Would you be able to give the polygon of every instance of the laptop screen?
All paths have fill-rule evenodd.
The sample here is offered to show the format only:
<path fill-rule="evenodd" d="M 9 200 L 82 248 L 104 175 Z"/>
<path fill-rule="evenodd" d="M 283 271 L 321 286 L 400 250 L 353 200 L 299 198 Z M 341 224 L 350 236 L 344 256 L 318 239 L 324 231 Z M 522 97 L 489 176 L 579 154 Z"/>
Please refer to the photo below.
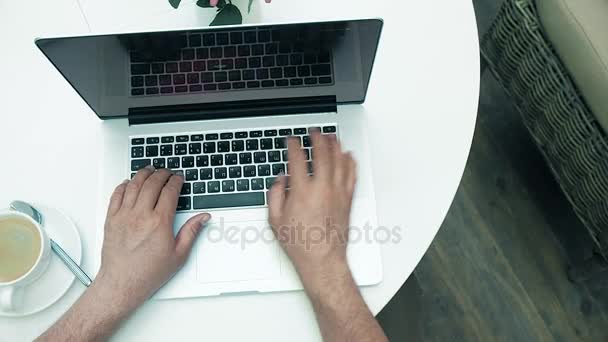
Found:
<path fill-rule="evenodd" d="M 338 103 L 355 103 L 364 101 L 382 26 L 379 19 L 328 22 L 208 28 L 180 31 L 136 33 L 39 39 L 35 42 L 40 49 L 101 119 L 123 117 L 135 109 L 156 108 L 237 101 L 322 96 L 335 96 Z"/>

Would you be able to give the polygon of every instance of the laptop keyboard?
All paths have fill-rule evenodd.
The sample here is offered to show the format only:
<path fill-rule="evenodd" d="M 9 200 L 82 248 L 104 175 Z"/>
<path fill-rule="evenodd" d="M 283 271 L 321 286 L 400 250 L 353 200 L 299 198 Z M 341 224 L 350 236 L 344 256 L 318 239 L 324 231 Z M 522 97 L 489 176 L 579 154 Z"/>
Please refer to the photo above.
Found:
<path fill-rule="evenodd" d="M 131 178 L 140 169 L 152 164 L 155 168 L 167 168 L 184 175 L 185 182 L 182 188 L 177 207 L 177 211 L 186 211 L 207 209 L 267 206 L 266 193 L 280 173 L 289 175 L 289 166 L 287 152 L 287 136 L 294 136 L 298 138 L 307 157 L 308 174 L 313 174 L 312 163 L 313 151 L 309 134 L 310 129 L 319 128 L 323 134 L 337 134 L 337 125 L 315 125 L 311 126 L 285 127 L 232 131 L 204 132 L 186 134 L 137 136 L 130 137 L 130 160 Z"/>
<path fill-rule="evenodd" d="M 178 48 L 159 54 L 136 50 L 130 50 L 130 74 L 131 96 L 164 95 L 250 89 L 313 86 L 325 86 L 334 84 L 331 51 L 312 41 L 304 33 L 267 28 L 244 30 L 234 30 L 218 32 L 192 32 L 178 36 Z"/>

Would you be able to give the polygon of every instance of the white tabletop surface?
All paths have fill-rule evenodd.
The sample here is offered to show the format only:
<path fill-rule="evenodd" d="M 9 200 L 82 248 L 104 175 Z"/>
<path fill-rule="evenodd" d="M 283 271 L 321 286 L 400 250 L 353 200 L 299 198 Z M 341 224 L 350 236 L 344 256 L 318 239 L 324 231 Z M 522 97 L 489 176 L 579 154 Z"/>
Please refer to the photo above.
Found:
<path fill-rule="evenodd" d="M 245 22 L 297 21 L 362 17 L 381 17 L 386 21 L 365 107 L 370 127 L 374 178 L 380 225 L 401 227 L 401 242 L 381 245 L 385 280 L 381 285 L 361 289 L 372 312 L 378 313 L 408 278 L 434 238 L 449 208 L 465 167 L 475 125 L 479 90 L 479 53 L 476 23 L 472 3 L 466 0 L 321 1 L 274 0 L 271 5 L 256 3 L 253 15 L 245 17 Z M 0 40 L 3 44 L 0 55 L 0 146 L 1 153 L 0 208 L 17 198 L 56 206 L 72 217 L 79 228 L 83 239 L 83 267 L 90 272 L 94 269 L 95 259 L 91 251 L 95 241 L 98 170 L 100 121 L 36 49 L 32 40 L 39 36 L 139 29 L 156 29 L 199 26 L 208 23 L 210 14 L 192 6 L 193 0 L 184 0 L 184 7 L 175 12 L 162 0 L 82 0 L 80 4 L 73 0 L 0 0 Z M 115 335 L 115 340 L 196 340 L 303 341 L 321 340 L 310 305 L 302 292 L 257 295 L 239 295 L 180 300 L 148 302 Z M 44 312 L 19 319 L 0 318 L 0 341 L 27 341 L 38 335 L 64 313 L 83 291 L 83 287 L 76 282 L 65 297 Z"/>

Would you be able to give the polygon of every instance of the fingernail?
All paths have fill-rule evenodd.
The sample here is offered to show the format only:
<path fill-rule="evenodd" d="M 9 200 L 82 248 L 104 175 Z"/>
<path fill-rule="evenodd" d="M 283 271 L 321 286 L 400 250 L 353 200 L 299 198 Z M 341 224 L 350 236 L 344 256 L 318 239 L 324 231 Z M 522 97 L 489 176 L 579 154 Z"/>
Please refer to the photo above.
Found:
<path fill-rule="evenodd" d="M 129 181 L 130 180 L 126 179 L 122 181 L 124 182 L 120 183 L 123 185 L 128 183 Z"/>
<path fill-rule="evenodd" d="M 147 165 L 145 168 L 145 169 L 152 170 L 152 171 L 156 169 L 151 165 Z"/>
<path fill-rule="evenodd" d="M 200 219 L 201 227 L 207 223 L 211 218 L 211 215 L 207 213 L 206 213 L 202 215 Z"/>

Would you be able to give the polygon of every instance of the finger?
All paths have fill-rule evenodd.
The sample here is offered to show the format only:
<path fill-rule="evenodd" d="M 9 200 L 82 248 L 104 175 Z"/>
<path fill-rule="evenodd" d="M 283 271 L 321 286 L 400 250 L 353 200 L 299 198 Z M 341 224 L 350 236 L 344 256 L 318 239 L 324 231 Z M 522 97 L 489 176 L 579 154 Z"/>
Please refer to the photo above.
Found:
<path fill-rule="evenodd" d="M 357 177 L 357 166 L 356 162 L 352 156 L 352 155 L 349 151 L 347 154 L 347 165 L 348 163 L 347 171 L 345 179 L 345 186 L 351 198 L 352 198 L 355 190 Z"/>
<path fill-rule="evenodd" d="M 288 161 L 291 187 L 297 190 L 309 182 L 308 175 L 307 166 L 307 162 L 303 151 L 300 146 L 298 139 L 294 138 L 288 138 Z"/>
<path fill-rule="evenodd" d="M 319 130 L 314 130 L 311 134 L 313 150 L 314 150 L 313 166 L 314 174 L 315 179 L 319 179 L 325 181 L 330 178 L 330 173 L 333 167 L 332 163 L 332 159 L 333 159 L 330 155 L 328 142 L 326 137 L 322 136 Z"/>
<path fill-rule="evenodd" d="M 161 192 L 168 180 L 172 175 L 170 171 L 166 169 L 160 169 L 150 176 L 145 182 L 140 192 L 136 205 L 138 207 L 147 210 L 153 210 L 155 207 Z"/>
<path fill-rule="evenodd" d="M 334 135 L 330 135 L 328 138 L 331 147 L 330 149 L 332 154 L 333 162 L 333 179 L 336 184 L 341 186 L 343 184 L 345 176 L 347 166 L 344 153 L 342 153 L 342 148 L 340 143 L 339 143 Z"/>
<path fill-rule="evenodd" d="M 174 214 L 176 210 L 179 196 L 184 180 L 183 175 L 172 175 L 162 189 L 160 195 L 156 204 L 155 210 L 159 212 L 172 213 Z"/>
<path fill-rule="evenodd" d="M 110 201 L 108 208 L 107 216 L 112 216 L 116 214 L 122 205 L 124 196 L 129 180 L 124 180 L 121 184 L 117 186 L 111 196 Z"/>
<path fill-rule="evenodd" d="M 192 217 L 181 227 L 176 238 L 176 253 L 179 260 L 181 264 L 185 263 L 189 255 L 193 245 L 196 239 L 203 227 L 203 225 L 209 221 L 211 217 L 211 215 L 207 213 L 203 213 Z"/>
<path fill-rule="evenodd" d="M 209 2 L 212 7 L 216 7 L 218 5 L 219 1 L 220 0 L 210 0 Z"/>
<path fill-rule="evenodd" d="M 269 218 L 271 224 L 277 221 L 281 217 L 285 199 L 285 192 L 286 180 L 284 175 L 280 174 L 272 186 L 268 194 Z"/>
<path fill-rule="evenodd" d="M 128 184 L 123 200 L 123 207 L 130 208 L 134 206 L 136 202 L 142 187 L 145 182 L 154 172 L 154 167 L 150 166 L 147 166 L 139 171 Z"/>

